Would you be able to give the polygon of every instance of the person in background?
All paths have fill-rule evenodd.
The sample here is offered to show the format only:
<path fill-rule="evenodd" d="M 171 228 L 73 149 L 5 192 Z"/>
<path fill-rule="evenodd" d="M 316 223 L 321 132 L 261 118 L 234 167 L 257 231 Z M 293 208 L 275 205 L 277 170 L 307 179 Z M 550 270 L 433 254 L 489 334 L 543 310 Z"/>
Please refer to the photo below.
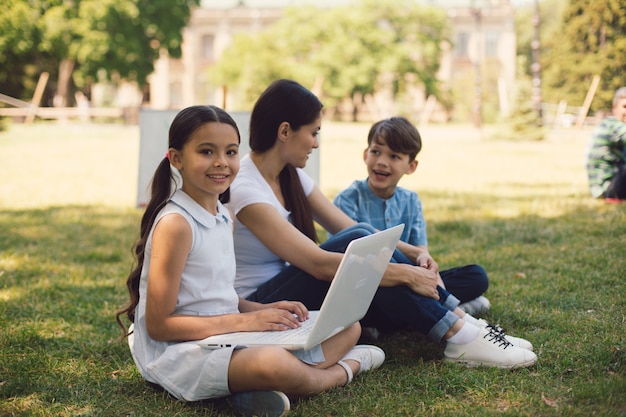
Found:
<path fill-rule="evenodd" d="M 354 375 L 381 365 L 384 359 L 383 351 L 373 346 L 354 346 L 360 335 L 360 325 L 356 323 L 309 350 L 289 351 L 277 346 L 249 347 L 242 346 L 213 349 L 203 348 L 196 342 L 211 335 L 239 331 L 277 331 L 300 327 L 300 322 L 308 318 L 308 309 L 299 301 L 278 301 L 267 305 L 239 298 L 234 288 L 235 268 L 232 215 L 223 204 L 229 199 L 229 188 L 239 170 L 240 135 L 235 122 L 224 110 L 214 106 L 193 106 L 178 112 L 169 129 L 169 150 L 157 168 L 152 181 L 152 195 L 141 221 L 141 236 L 135 247 L 137 264 L 126 281 L 131 300 L 118 311 L 116 319 L 128 340 L 133 359 L 144 379 L 161 387 L 178 399 L 188 401 L 226 397 L 239 414 L 253 416 L 284 416 L 290 408 L 289 397 L 309 396 L 349 383 Z M 172 167 L 181 174 L 182 188 L 176 189 Z M 132 324 L 128 332 L 120 318 L 124 314 Z"/>
<path fill-rule="evenodd" d="M 401 224 L 405 226 L 398 249 L 400 253 L 394 255 L 395 261 L 413 264 L 433 271 L 438 274 L 438 284 L 460 300 L 459 308 L 474 317 L 490 308 L 490 301 L 482 295 L 488 289 L 488 277 L 484 267 L 475 264 L 462 266 L 440 271 L 437 263 L 428 252 L 426 226 L 421 201 L 417 193 L 398 186 L 398 183 L 403 176 L 414 173 L 418 165 L 416 158 L 422 147 L 421 137 L 416 127 L 404 117 L 392 117 L 376 122 L 370 129 L 363 157 L 367 170 L 368 178 L 361 180 L 357 180 L 335 197 L 334 204 L 355 221 L 368 223 L 378 230 L 382 230 Z"/>
<path fill-rule="evenodd" d="M 273 82 L 261 95 L 253 107 L 250 122 L 250 152 L 241 160 L 241 170 L 232 185 L 229 206 L 235 216 L 235 230 L 234 234 L 237 271 L 235 286 L 239 295 L 247 300 L 265 303 L 286 299 L 301 301 L 308 309 L 319 309 L 350 240 L 377 232 L 371 225 L 356 222 L 331 203 L 304 171 L 310 153 L 319 146 L 319 136 L 322 120 L 322 104 L 314 94 L 296 81 L 282 79 Z M 529 341 L 504 334 L 501 329 L 459 310 L 457 299 L 438 284 L 438 276 L 432 270 L 405 263 L 389 263 L 368 311 L 361 321 L 361 326 L 387 330 L 414 330 L 437 344 L 445 340 L 444 360 L 472 366 L 489 366 L 503 368 L 529 367 L 538 360 Z M 318 246 L 314 221 L 334 236 Z"/>
<path fill-rule="evenodd" d="M 594 131 L 587 147 L 586 166 L 591 195 L 595 198 L 601 198 L 610 203 L 620 203 L 626 201 L 626 87 L 621 87 L 615 91 L 612 103 L 612 115 L 604 119 Z"/>

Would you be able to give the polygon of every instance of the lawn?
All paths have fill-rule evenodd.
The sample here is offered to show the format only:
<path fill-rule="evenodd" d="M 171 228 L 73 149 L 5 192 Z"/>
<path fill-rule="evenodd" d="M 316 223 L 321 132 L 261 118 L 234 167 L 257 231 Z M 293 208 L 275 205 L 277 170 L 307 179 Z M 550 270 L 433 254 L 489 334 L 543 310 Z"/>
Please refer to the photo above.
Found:
<path fill-rule="evenodd" d="M 494 141 L 489 127 L 481 132 L 465 126 L 444 127 L 432 126 L 422 130 L 424 145 L 417 172 L 403 179 L 403 186 L 417 190 L 425 205 L 431 252 L 443 268 L 478 262 L 488 270 L 491 282 L 487 295 L 493 306 L 485 318 L 534 343 L 539 359 L 534 367 L 518 370 L 470 369 L 440 361 L 443 349 L 410 332 L 383 336 L 376 343 L 386 351 L 388 360 L 379 370 L 358 377 L 350 386 L 292 403 L 292 416 L 626 416 L 625 287 L 626 205 L 607 205 L 588 196 L 582 157 L 589 130 L 553 131 L 544 142 Z M 126 345 L 120 341 L 113 314 L 126 297 L 124 281 L 132 265 L 131 247 L 137 235 L 141 211 L 135 207 L 140 129 L 136 126 L 55 124 L 39 123 L 31 126 L 11 125 L 0 137 L 4 159 L 0 167 L 0 332 L 0 416 L 231 416 L 222 400 L 183 404 L 145 384 L 134 366 Z M 322 129 L 320 186 L 329 197 L 366 173 L 361 158 L 369 125 L 325 123 Z"/>

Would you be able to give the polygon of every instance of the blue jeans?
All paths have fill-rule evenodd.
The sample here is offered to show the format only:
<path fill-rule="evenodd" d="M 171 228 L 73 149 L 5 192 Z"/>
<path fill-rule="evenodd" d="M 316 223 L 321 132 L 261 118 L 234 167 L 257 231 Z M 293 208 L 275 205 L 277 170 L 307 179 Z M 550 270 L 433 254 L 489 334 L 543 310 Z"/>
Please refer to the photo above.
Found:
<path fill-rule="evenodd" d="M 440 342 L 445 334 L 459 318 L 452 310 L 459 304 L 459 300 L 441 287 L 438 287 L 440 301 L 419 295 L 406 286 L 396 286 L 394 287 L 379 287 L 367 313 L 361 321 L 362 327 L 375 327 L 382 331 L 413 329 L 423 334 L 436 343 Z M 268 303 L 284 300 L 294 300 L 302 302 L 311 310 L 319 310 L 330 284 L 317 279 L 299 268 L 291 265 L 262 285 L 247 299 L 263 303 Z M 321 245 L 324 250 L 344 253 L 350 241 L 376 232 L 369 224 L 359 223 L 336 234 Z M 398 262 L 395 258 L 402 254 L 396 250 L 391 262 Z"/>
<path fill-rule="evenodd" d="M 439 271 L 441 277 L 447 291 L 460 300 L 460 303 L 465 303 L 478 297 L 484 293 L 488 287 L 488 276 L 483 266 L 472 264 Z M 396 250 L 393 256 L 394 260 L 399 263 L 404 263 L 413 264 L 401 251 Z"/>

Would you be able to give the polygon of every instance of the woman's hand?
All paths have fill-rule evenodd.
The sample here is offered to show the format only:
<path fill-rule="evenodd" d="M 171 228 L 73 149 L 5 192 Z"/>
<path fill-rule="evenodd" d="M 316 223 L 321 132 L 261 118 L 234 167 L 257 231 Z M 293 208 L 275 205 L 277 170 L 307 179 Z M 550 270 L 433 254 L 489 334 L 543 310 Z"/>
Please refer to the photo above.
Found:
<path fill-rule="evenodd" d="M 439 281 L 439 274 L 429 269 L 418 267 L 411 267 L 415 271 L 411 274 L 409 283 L 407 285 L 416 293 L 439 301 L 439 294 L 437 288 Z"/>
<path fill-rule="evenodd" d="M 439 278 L 437 273 L 425 268 L 407 264 L 390 263 L 387 269 L 381 285 L 386 286 L 406 285 L 414 292 L 423 296 L 439 300 L 439 294 L 437 288 Z"/>

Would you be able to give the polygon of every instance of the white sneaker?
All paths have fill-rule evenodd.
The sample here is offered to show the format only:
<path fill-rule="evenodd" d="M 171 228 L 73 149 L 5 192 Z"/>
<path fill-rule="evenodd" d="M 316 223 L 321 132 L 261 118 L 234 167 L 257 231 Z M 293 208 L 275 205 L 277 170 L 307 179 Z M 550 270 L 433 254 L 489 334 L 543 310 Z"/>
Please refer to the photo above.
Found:
<path fill-rule="evenodd" d="M 382 365 L 385 359 L 385 354 L 383 350 L 376 346 L 370 345 L 357 345 L 349 351 L 338 363 L 341 366 L 345 369 L 348 376 L 348 380 L 346 384 L 351 383 L 353 375 L 351 369 L 344 361 L 347 360 L 352 360 L 356 361 L 360 364 L 359 371 L 355 374 L 358 375 L 369 370 L 376 369 Z"/>
<path fill-rule="evenodd" d="M 227 401 L 238 416 L 247 417 L 282 417 L 286 415 L 290 409 L 290 402 L 288 397 L 283 393 L 279 391 L 247 391 L 234 394 L 227 398 Z"/>
<path fill-rule="evenodd" d="M 466 313 L 474 316 L 485 311 L 489 310 L 491 306 L 490 302 L 487 298 L 483 296 L 478 297 L 465 303 L 459 304 L 458 307 Z"/>
<path fill-rule="evenodd" d="M 491 328 L 495 331 L 500 333 L 504 336 L 506 340 L 513 344 L 514 346 L 532 351 L 534 350 L 533 346 L 531 342 L 525 339 L 512 336 L 506 335 L 504 331 L 500 326 L 496 325 L 492 325 L 483 319 L 477 319 L 479 327 L 487 328 L 487 329 Z"/>
<path fill-rule="evenodd" d="M 537 361 L 537 356 L 531 351 L 515 346 L 505 339 L 501 333 L 491 328 L 481 328 L 479 335 L 475 340 L 467 344 L 454 344 L 448 342 L 444 351 L 444 360 L 447 361 L 461 363 L 470 367 L 481 366 L 488 366 L 506 369 L 513 368 L 527 367 L 532 365 Z"/>

